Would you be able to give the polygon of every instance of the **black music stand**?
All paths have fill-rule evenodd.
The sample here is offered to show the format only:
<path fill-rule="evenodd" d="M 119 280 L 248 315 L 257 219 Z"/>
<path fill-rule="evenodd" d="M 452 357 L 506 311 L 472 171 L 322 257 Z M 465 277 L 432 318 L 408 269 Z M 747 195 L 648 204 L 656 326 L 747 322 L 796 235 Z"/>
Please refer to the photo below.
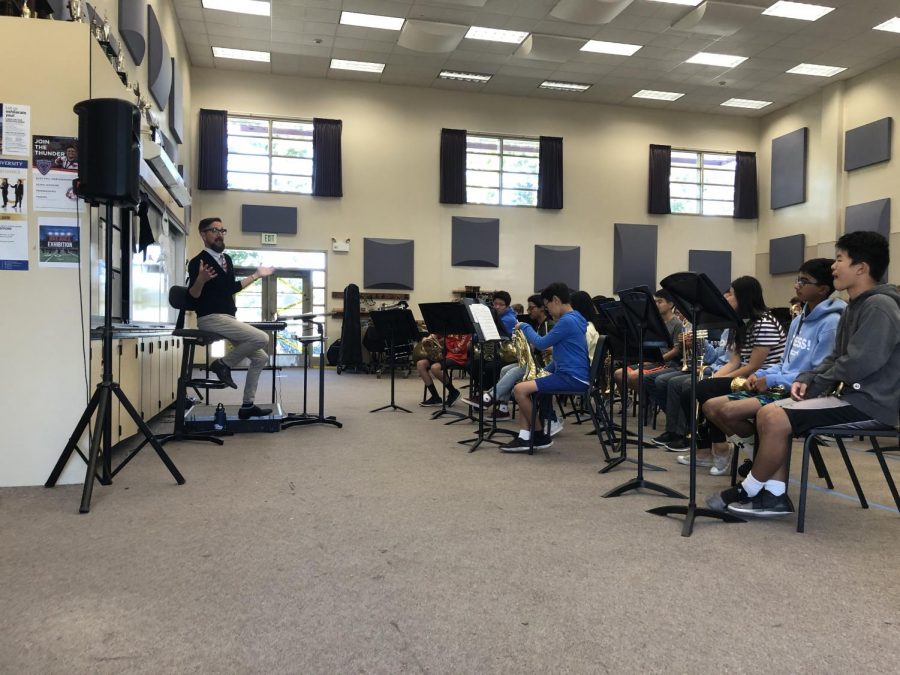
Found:
<path fill-rule="evenodd" d="M 369 315 L 380 336 L 386 336 L 387 340 L 390 370 L 390 403 L 372 410 L 370 412 L 378 412 L 386 409 L 399 410 L 409 413 L 412 411 L 395 404 L 395 347 L 398 342 L 407 344 L 418 340 L 418 327 L 411 311 L 407 309 L 389 309 L 373 311 Z"/>
<path fill-rule="evenodd" d="M 608 300 L 596 306 L 600 315 L 600 327 L 611 341 L 613 355 L 618 352 L 621 356 L 623 372 L 627 372 L 627 364 L 635 360 L 641 362 L 641 348 L 635 351 L 631 343 L 637 343 L 637 332 L 632 326 L 628 313 L 620 301 Z M 627 456 L 627 447 L 629 443 L 637 445 L 639 440 L 628 438 L 635 433 L 628 430 L 627 417 L 627 391 L 623 394 L 620 413 L 621 423 L 616 427 L 612 422 L 614 418 L 614 397 L 612 389 L 614 383 L 610 383 L 609 412 L 608 418 L 614 429 L 620 433 L 619 443 L 620 447 L 619 456 L 608 460 L 606 465 L 597 473 L 607 473 L 625 461 L 637 465 L 638 461 Z M 666 471 L 662 467 L 641 462 L 644 469 L 654 471 Z"/>
<path fill-rule="evenodd" d="M 438 302 L 434 303 L 418 303 L 427 328 L 431 334 L 439 334 L 444 336 L 441 365 L 444 376 L 442 380 L 441 396 L 442 402 L 441 409 L 432 414 L 431 419 L 437 419 L 445 415 L 449 415 L 460 418 L 468 418 L 468 415 L 448 409 L 446 405 L 446 395 L 447 359 L 446 336 L 451 334 L 470 335 L 475 333 L 475 329 L 465 305 L 457 302 Z"/>
<path fill-rule="evenodd" d="M 692 326 L 691 391 L 691 400 L 696 400 L 697 368 L 697 349 L 696 330 L 703 328 L 736 328 L 742 321 L 706 274 L 689 272 L 679 272 L 663 279 L 659 284 L 672 295 L 675 304 L 684 317 L 689 317 Z M 697 422 L 696 415 L 691 415 L 690 480 L 688 504 L 658 507 L 647 511 L 655 515 L 666 516 L 673 514 L 685 514 L 682 536 L 689 537 L 692 533 L 694 521 L 698 515 L 732 523 L 747 522 L 732 514 L 715 511 L 707 508 L 698 508 L 696 504 L 696 440 Z"/>
<path fill-rule="evenodd" d="M 334 426 L 342 429 L 342 423 L 338 422 L 335 416 L 326 416 L 324 412 L 325 370 L 325 345 L 324 326 L 323 322 L 313 321 L 313 317 L 323 315 L 319 314 L 303 314 L 294 316 L 279 316 L 279 320 L 301 320 L 316 327 L 316 341 L 320 344 L 319 367 L 319 398 L 317 414 L 306 414 L 305 397 L 306 393 L 304 384 L 304 413 L 291 413 L 284 416 L 280 426 L 282 430 L 297 426 L 302 426 L 318 424 L 325 424 Z M 312 342 L 305 342 L 305 349 L 311 348 Z M 304 379 L 306 376 L 307 361 L 304 360 Z"/>
<path fill-rule="evenodd" d="M 643 396 L 643 369 L 644 347 L 659 348 L 671 348 L 672 342 L 667 329 L 661 318 L 652 295 L 647 287 L 643 286 L 618 292 L 628 326 L 628 331 L 638 345 L 638 388 L 639 396 Z M 603 497 L 617 497 L 631 490 L 642 489 L 652 490 L 671 497 L 686 498 L 681 493 L 665 486 L 648 481 L 643 476 L 644 467 L 643 456 L 643 418 L 638 422 L 637 443 L 638 452 L 637 463 L 637 476 L 606 493 Z M 627 364 L 623 364 L 623 390 L 627 385 Z M 626 418 L 623 413 L 623 423 Z"/>

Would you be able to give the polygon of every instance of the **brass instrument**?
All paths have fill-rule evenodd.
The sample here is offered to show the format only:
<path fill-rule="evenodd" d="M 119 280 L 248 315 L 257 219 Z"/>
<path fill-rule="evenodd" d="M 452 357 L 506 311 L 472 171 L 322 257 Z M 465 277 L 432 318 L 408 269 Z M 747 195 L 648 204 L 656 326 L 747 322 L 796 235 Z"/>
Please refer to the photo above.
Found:
<path fill-rule="evenodd" d="M 750 392 L 751 391 L 746 384 L 748 379 L 744 377 L 737 377 L 732 379 L 730 388 L 732 393 L 740 393 L 746 391 Z M 786 397 L 789 393 L 788 389 L 782 385 L 775 385 L 777 386 L 769 387 L 764 393 L 776 399 L 780 399 Z"/>
<path fill-rule="evenodd" d="M 510 341 L 513 345 L 516 351 L 518 364 L 524 371 L 522 381 L 533 380 L 550 374 L 543 369 L 537 369 L 532 352 L 523 331 L 517 327 L 514 331 Z"/>
<path fill-rule="evenodd" d="M 414 362 L 425 359 L 435 362 L 439 362 L 442 358 L 443 348 L 439 340 L 429 335 L 414 346 L 411 357 Z"/>
<path fill-rule="evenodd" d="M 748 378 L 744 377 L 736 377 L 731 380 L 730 387 L 732 393 L 738 393 L 747 390 L 746 383 Z"/>
<path fill-rule="evenodd" d="M 684 332 L 681 334 L 682 352 L 682 359 L 683 363 L 682 372 L 686 373 L 690 371 L 690 362 L 692 357 L 693 343 L 690 332 Z M 705 354 L 705 348 L 708 335 L 708 330 L 699 330 L 695 332 L 699 356 L 698 367 L 698 373 L 703 373 L 703 368 L 702 361 Z"/>

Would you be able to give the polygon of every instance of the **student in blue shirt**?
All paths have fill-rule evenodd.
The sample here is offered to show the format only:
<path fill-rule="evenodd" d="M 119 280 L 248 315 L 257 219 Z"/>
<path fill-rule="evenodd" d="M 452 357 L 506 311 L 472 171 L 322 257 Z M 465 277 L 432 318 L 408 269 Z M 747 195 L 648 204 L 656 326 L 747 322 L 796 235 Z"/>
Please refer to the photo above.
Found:
<path fill-rule="evenodd" d="M 564 283 L 556 282 L 545 288 L 540 294 L 548 312 L 555 321 L 553 328 L 543 337 L 539 336 L 529 324 L 517 323 L 515 328 L 521 328 L 528 342 L 538 350 L 553 348 L 553 360 L 548 368 L 551 374 L 534 380 L 522 381 L 514 387 L 513 394 L 519 407 L 520 434 L 508 444 L 500 447 L 503 452 L 528 452 L 532 433 L 535 433 L 534 449 L 546 448 L 552 445 L 552 438 L 543 431 L 531 430 L 532 401 L 531 396 L 534 392 L 547 393 L 587 389 L 589 382 L 589 361 L 585 336 L 588 321 L 572 308 L 570 291 Z"/>

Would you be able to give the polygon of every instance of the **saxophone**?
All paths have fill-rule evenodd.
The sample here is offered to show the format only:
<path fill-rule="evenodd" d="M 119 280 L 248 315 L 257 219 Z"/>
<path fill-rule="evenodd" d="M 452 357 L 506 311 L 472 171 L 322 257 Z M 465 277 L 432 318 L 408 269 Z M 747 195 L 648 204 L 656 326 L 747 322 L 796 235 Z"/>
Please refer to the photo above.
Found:
<path fill-rule="evenodd" d="M 531 348 L 522 330 L 518 328 L 513 331 L 511 342 L 515 350 L 518 365 L 524 370 L 522 381 L 533 380 L 550 374 L 543 369 L 538 369 L 535 363 Z"/>

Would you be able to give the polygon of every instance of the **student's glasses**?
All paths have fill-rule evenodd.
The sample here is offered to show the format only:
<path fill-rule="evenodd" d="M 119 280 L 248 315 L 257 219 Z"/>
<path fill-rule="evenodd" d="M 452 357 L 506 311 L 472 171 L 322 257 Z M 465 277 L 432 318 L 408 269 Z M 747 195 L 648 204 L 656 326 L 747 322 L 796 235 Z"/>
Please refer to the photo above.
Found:
<path fill-rule="evenodd" d="M 806 279 L 801 277 L 795 280 L 795 286 L 799 287 L 803 287 L 807 285 L 816 284 L 815 280 Z"/>
<path fill-rule="evenodd" d="M 223 235 L 227 233 L 227 229 L 225 228 L 207 228 L 201 231 L 207 233 L 221 234 Z"/>

